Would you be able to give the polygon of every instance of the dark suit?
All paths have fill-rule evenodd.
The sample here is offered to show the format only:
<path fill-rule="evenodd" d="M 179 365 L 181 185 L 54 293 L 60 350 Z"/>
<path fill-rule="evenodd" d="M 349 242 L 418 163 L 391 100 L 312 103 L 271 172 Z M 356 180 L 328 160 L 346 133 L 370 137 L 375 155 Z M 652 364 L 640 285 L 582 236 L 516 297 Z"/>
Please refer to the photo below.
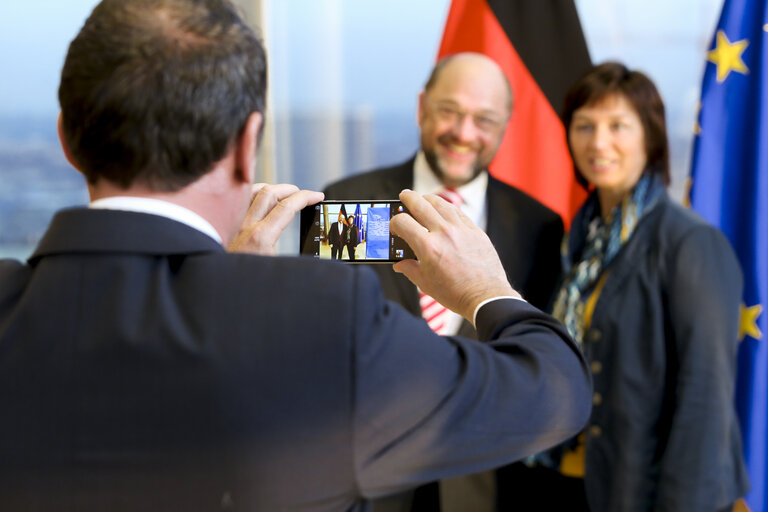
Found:
<path fill-rule="evenodd" d="M 531 304 L 546 310 L 559 277 L 561 267 L 559 250 L 563 234 L 563 223 L 558 215 L 518 189 L 505 184 L 489 175 L 487 191 L 487 223 L 486 232 L 496 248 L 509 280 L 513 285 Z M 329 185 L 324 191 L 327 199 L 343 200 L 348 199 L 396 199 L 402 189 L 413 188 L 413 169 L 415 157 L 402 164 L 355 175 Z M 403 306 L 414 315 L 421 317 L 418 290 L 409 280 L 400 274 L 394 273 L 389 265 L 374 265 L 374 269 L 379 276 L 385 295 Z M 437 491 L 435 487 L 421 490 L 416 497 L 414 510 L 428 510 L 437 509 Z M 473 338 L 477 336 L 471 324 L 465 320 L 460 327 L 459 334 Z M 514 489 L 514 482 L 508 482 L 502 478 L 496 485 Z M 382 505 L 380 510 L 400 509 L 399 505 Z M 499 510 L 504 510 L 513 504 L 499 503 Z"/>
<path fill-rule="evenodd" d="M 349 258 L 351 261 L 355 261 L 355 252 L 356 248 L 359 243 L 359 234 L 357 226 L 352 225 L 347 227 L 346 235 L 345 237 Z"/>
<path fill-rule="evenodd" d="M 444 476 L 488 468 L 539 450 L 577 432 L 586 420 L 591 389 L 586 364 L 556 322 L 521 301 L 499 300 L 481 308 L 477 321 L 480 336 L 491 343 L 434 336 L 423 323 L 384 299 L 371 270 L 310 259 L 228 254 L 217 242 L 192 228 L 156 215 L 104 210 L 73 209 L 57 214 L 29 264 L 0 259 L 0 507 L 3 511 L 242 510 L 363 510 L 365 498 L 380 496 Z"/>
<path fill-rule="evenodd" d="M 341 259 L 344 246 L 346 243 L 346 238 L 347 226 L 342 223 L 342 228 L 339 232 L 339 223 L 338 221 L 331 224 L 328 233 L 328 242 L 331 248 L 331 259 Z"/>

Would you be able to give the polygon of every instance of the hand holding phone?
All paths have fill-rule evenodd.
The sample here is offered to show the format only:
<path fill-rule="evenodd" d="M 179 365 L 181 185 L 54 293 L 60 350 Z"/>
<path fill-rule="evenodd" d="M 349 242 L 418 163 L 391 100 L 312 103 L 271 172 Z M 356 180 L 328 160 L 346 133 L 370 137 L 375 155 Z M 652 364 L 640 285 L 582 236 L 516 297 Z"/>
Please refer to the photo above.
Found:
<path fill-rule="evenodd" d="M 505 296 L 521 298 L 508 282 L 506 273 L 492 243 L 484 231 L 475 225 L 461 210 L 435 195 L 423 195 L 405 189 L 399 196 L 411 215 L 400 215 L 393 219 L 390 226 L 394 235 L 398 235 L 412 247 L 419 260 L 404 260 L 393 265 L 393 270 L 403 274 L 423 291 L 445 306 L 472 321 L 475 309 L 479 304 L 488 299 Z"/>

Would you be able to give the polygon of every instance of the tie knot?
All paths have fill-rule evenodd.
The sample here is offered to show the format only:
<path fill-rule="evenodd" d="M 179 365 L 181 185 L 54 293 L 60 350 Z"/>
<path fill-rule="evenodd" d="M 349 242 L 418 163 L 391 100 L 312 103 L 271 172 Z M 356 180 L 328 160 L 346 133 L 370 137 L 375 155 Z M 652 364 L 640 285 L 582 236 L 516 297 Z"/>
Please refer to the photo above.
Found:
<path fill-rule="evenodd" d="M 463 203 L 463 199 L 456 189 L 450 187 L 446 187 L 437 193 L 437 195 L 452 204 L 458 206 Z"/>

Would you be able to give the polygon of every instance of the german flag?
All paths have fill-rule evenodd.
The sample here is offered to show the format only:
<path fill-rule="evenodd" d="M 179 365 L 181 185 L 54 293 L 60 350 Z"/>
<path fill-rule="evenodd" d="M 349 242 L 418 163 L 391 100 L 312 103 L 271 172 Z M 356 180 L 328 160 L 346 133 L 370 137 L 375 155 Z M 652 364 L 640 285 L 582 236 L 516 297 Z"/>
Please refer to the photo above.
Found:
<path fill-rule="evenodd" d="M 575 181 L 564 128 L 559 118 L 559 113 L 566 89 L 590 67 L 590 58 L 573 0 L 453 0 L 448 15 L 438 57 L 468 51 L 482 53 L 494 59 L 506 73 L 515 94 L 514 110 L 499 150 L 489 170 L 497 178 L 522 190 L 560 214 L 566 226 L 587 195 Z"/>

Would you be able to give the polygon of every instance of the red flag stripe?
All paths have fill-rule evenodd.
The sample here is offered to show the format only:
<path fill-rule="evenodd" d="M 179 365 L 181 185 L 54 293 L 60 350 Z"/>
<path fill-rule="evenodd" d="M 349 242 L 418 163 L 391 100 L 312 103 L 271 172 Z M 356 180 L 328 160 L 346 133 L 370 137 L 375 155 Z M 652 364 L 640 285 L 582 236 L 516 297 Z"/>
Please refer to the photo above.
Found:
<path fill-rule="evenodd" d="M 453 0 L 439 52 L 439 57 L 465 51 L 484 53 L 495 60 L 501 67 L 510 81 L 515 95 L 514 110 L 500 148 L 490 168 L 491 173 L 499 179 L 519 188 L 560 214 L 567 227 L 576 210 L 586 196 L 575 180 L 564 129 L 557 115 L 509 40 L 495 15 L 485 0 Z"/>

